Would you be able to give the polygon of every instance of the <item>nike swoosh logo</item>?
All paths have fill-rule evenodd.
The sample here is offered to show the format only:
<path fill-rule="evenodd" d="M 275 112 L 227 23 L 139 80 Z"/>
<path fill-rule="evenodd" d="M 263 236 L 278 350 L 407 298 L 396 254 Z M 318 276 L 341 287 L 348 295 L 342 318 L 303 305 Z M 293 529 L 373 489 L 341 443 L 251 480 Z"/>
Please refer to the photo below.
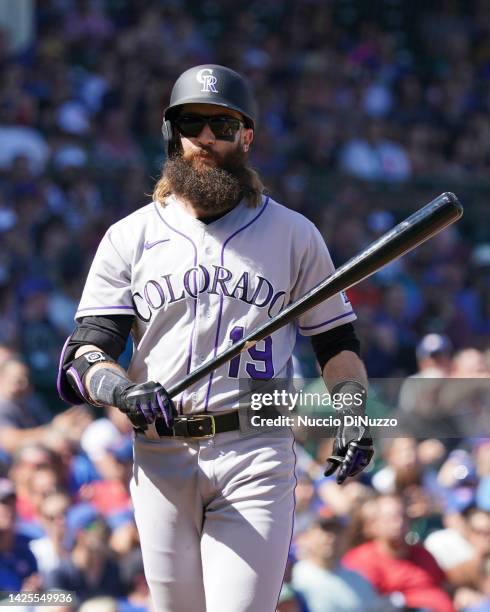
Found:
<path fill-rule="evenodd" d="M 163 239 L 152 242 L 146 241 L 144 245 L 144 249 L 146 250 L 150 249 L 159 244 L 162 243 L 169 241 L 171 239 Z"/>

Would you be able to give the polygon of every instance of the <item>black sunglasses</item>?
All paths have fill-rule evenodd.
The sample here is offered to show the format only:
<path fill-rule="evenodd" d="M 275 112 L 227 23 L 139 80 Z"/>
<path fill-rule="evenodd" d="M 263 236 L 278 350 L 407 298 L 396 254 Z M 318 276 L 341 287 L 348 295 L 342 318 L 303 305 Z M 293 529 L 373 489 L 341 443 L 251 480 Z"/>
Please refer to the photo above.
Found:
<path fill-rule="evenodd" d="M 201 132 L 205 125 L 209 125 L 210 128 L 215 137 L 219 140 L 234 141 L 236 134 L 244 123 L 237 118 L 226 115 L 218 115 L 208 116 L 197 114 L 183 114 L 175 119 L 175 124 L 179 132 L 185 137 L 197 137 Z"/>

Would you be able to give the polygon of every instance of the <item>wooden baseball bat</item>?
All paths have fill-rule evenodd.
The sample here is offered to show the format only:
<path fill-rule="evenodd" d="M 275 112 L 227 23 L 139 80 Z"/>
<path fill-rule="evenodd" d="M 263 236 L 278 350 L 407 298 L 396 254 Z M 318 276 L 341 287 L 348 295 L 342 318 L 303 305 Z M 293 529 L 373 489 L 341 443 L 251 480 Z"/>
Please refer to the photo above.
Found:
<path fill-rule="evenodd" d="M 212 359 L 207 361 L 176 384 L 167 389 L 170 396 L 174 397 L 193 384 L 256 343 L 325 300 L 365 279 L 389 263 L 423 243 L 462 216 L 463 208 L 453 193 L 445 192 L 390 230 L 340 267 L 335 272 L 277 315 Z"/>

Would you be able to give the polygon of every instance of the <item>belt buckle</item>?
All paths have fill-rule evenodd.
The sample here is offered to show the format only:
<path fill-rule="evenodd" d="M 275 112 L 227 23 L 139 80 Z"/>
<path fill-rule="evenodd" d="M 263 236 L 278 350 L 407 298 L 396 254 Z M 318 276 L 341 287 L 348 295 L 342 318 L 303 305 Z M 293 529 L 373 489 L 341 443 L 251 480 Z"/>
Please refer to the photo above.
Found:
<path fill-rule="evenodd" d="M 178 416 L 174 422 L 174 436 L 190 438 L 191 439 L 207 439 L 215 436 L 216 432 L 216 425 L 214 415 L 208 414 L 203 415 L 198 415 Z M 189 423 L 204 422 L 207 420 L 210 421 L 211 429 L 210 433 L 204 433 L 201 435 L 196 435 L 194 436 L 189 434 Z M 197 428 L 199 429 L 203 429 L 202 425 Z"/>
<path fill-rule="evenodd" d="M 190 436 L 191 438 L 196 439 L 205 439 L 214 437 L 216 433 L 216 425 L 214 415 L 208 415 L 200 415 L 192 416 L 188 419 L 194 422 L 206 421 L 208 419 L 211 425 L 211 432 L 207 434 L 203 434 L 202 436 Z M 198 429 L 201 429 L 201 425 Z"/>

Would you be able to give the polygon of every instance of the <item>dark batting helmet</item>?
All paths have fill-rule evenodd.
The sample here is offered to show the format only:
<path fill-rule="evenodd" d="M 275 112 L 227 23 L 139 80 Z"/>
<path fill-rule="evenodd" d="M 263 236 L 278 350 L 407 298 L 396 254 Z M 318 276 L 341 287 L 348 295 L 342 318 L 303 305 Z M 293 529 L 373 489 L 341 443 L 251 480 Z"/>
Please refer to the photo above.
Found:
<path fill-rule="evenodd" d="M 217 105 L 234 110 L 242 114 L 247 127 L 254 129 L 257 111 L 255 99 L 250 86 L 240 74 L 224 66 L 212 64 L 207 64 L 193 67 L 187 70 L 177 79 L 172 90 L 169 106 L 165 109 L 162 129 L 167 155 L 172 149 L 173 139 L 172 120 L 178 115 L 180 107 L 185 104 L 196 103 L 204 103 Z"/>

